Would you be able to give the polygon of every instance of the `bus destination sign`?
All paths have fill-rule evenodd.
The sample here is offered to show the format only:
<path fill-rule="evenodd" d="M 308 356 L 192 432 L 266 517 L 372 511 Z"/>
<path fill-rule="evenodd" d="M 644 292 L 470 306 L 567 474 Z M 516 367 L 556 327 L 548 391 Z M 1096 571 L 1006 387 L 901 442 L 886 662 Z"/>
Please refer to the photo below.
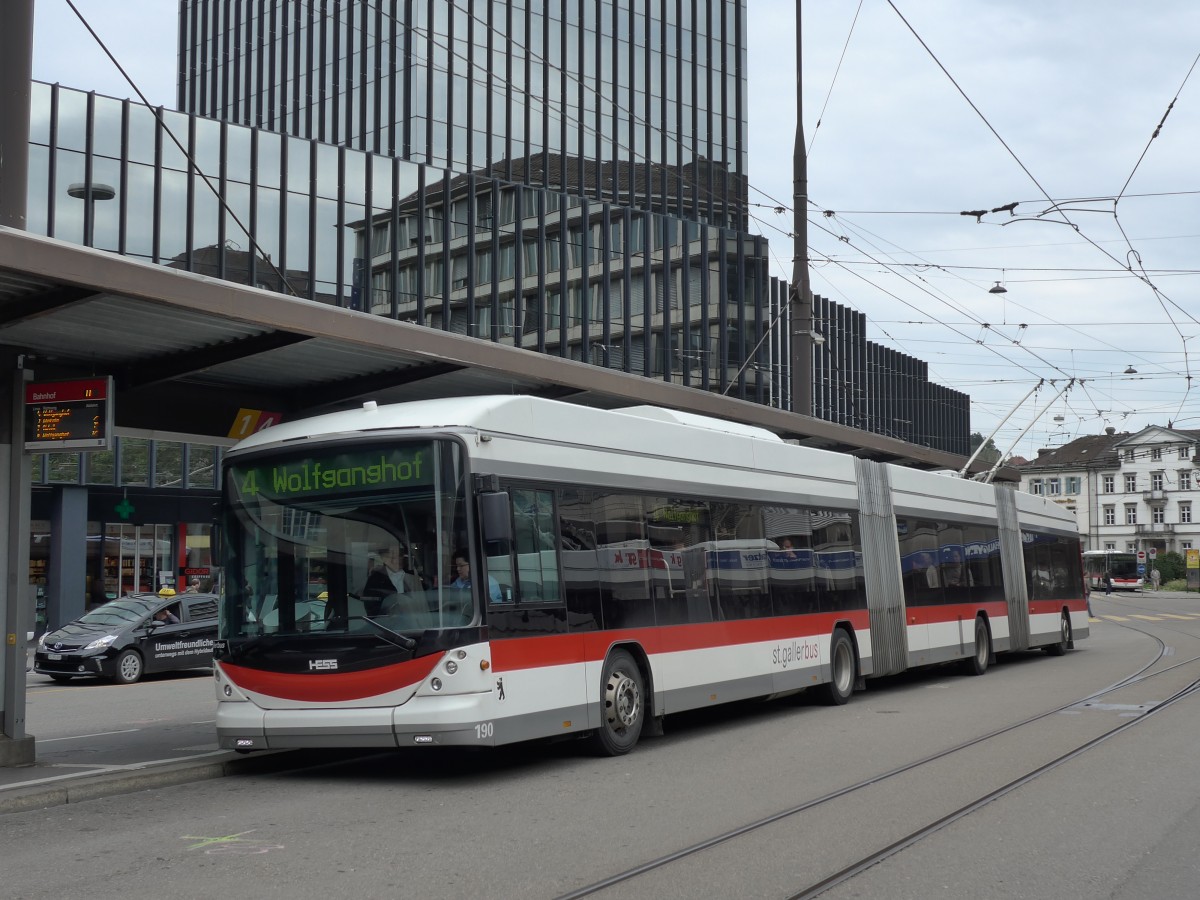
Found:
<path fill-rule="evenodd" d="M 113 380 L 111 376 L 97 378 L 27 384 L 25 390 L 25 450 L 105 450 L 113 448 Z"/>

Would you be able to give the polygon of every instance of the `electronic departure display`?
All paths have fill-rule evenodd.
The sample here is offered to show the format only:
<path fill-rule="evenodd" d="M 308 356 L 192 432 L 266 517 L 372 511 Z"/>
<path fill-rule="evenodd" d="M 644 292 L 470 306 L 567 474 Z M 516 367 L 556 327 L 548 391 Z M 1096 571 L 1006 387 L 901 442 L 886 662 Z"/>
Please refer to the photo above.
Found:
<path fill-rule="evenodd" d="M 28 384 L 25 389 L 25 450 L 105 450 L 113 447 L 113 378 L 108 377 Z"/>

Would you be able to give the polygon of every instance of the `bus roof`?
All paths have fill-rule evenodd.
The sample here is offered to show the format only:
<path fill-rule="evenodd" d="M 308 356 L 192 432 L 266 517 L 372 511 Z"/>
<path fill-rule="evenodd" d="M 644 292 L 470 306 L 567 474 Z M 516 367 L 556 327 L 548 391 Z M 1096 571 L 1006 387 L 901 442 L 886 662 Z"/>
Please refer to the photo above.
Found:
<path fill-rule="evenodd" d="M 248 437 L 236 445 L 239 450 L 308 437 L 342 435 L 370 431 L 412 429 L 457 428 L 525 435 L 536 434 L 545 430 L 548 423 L 585 417 L 595 423 L 605 416 L 621 415 L 698 428 L 782 444 L 780 437 L 766 429 L 699 415 L 650 406 L 638 406 L 605 411 L 563 402 L 524 395 L 484 395 L 379 405 L 367 400 L 361 407 L 276 425 Z M 554 426 L 555 436 L 562 437 L 564 429 Z"/>

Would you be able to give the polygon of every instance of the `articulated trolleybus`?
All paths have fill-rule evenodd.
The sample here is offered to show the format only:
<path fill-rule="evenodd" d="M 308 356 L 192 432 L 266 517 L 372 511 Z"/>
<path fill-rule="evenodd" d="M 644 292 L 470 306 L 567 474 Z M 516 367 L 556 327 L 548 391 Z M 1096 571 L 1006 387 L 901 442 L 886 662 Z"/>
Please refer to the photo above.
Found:
<path fill-rule="evenodd" d="M 222 539 L 225 585 L 216 657 L 219 745 L 242 751 L 290 747 L 492 746 L 547 736 L 588 736 L 602 753 L 623 754 L 645 733 L 658 732 L 664 714 L 725 702 L 818 689 L 831 704 L 843 704 L 867 679 L 952 660 L 981 675 L 999 652 L 1041 648 L 1060 656 L 1088 631 L 1078 532 L 1070 512 L 1031 494 L 788 444 L 768 431 L 649 407 L 604 411 L 527 397 L 476 397 L 363 408 L 272 427 L 239 444 L 225 456 Z"/>

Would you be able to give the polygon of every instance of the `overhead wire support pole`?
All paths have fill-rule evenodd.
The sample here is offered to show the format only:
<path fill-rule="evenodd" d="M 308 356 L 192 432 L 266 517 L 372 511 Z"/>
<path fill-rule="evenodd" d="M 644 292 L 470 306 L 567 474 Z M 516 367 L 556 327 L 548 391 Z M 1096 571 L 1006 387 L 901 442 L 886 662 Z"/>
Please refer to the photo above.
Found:
<path fill-rule="evenodd" d="M 981 480 L 985 483 L 991 483 L 996 473 L 1018 443 L 1049 409 L 1051 405 L 1073 387 L 1076 382 L 1076 378 L 1071 378 L 1063 388 L 1051 398 L 1045 405 L 1031 420 L 1013 442 L 1005 453 L 1001 454 L 994 465 Z"/>
<path fill-rule="evenodd" d="M 998 432 L 1025 402 L 1039 390 L 1046 381 L 1043 377 L 1010 411 L 995 427 L 988 437 L 983 439 L 959 472 L 959 477 L 966 478 L 971 465 L 977 458 L 989 441 L 993 439 Z"/>

